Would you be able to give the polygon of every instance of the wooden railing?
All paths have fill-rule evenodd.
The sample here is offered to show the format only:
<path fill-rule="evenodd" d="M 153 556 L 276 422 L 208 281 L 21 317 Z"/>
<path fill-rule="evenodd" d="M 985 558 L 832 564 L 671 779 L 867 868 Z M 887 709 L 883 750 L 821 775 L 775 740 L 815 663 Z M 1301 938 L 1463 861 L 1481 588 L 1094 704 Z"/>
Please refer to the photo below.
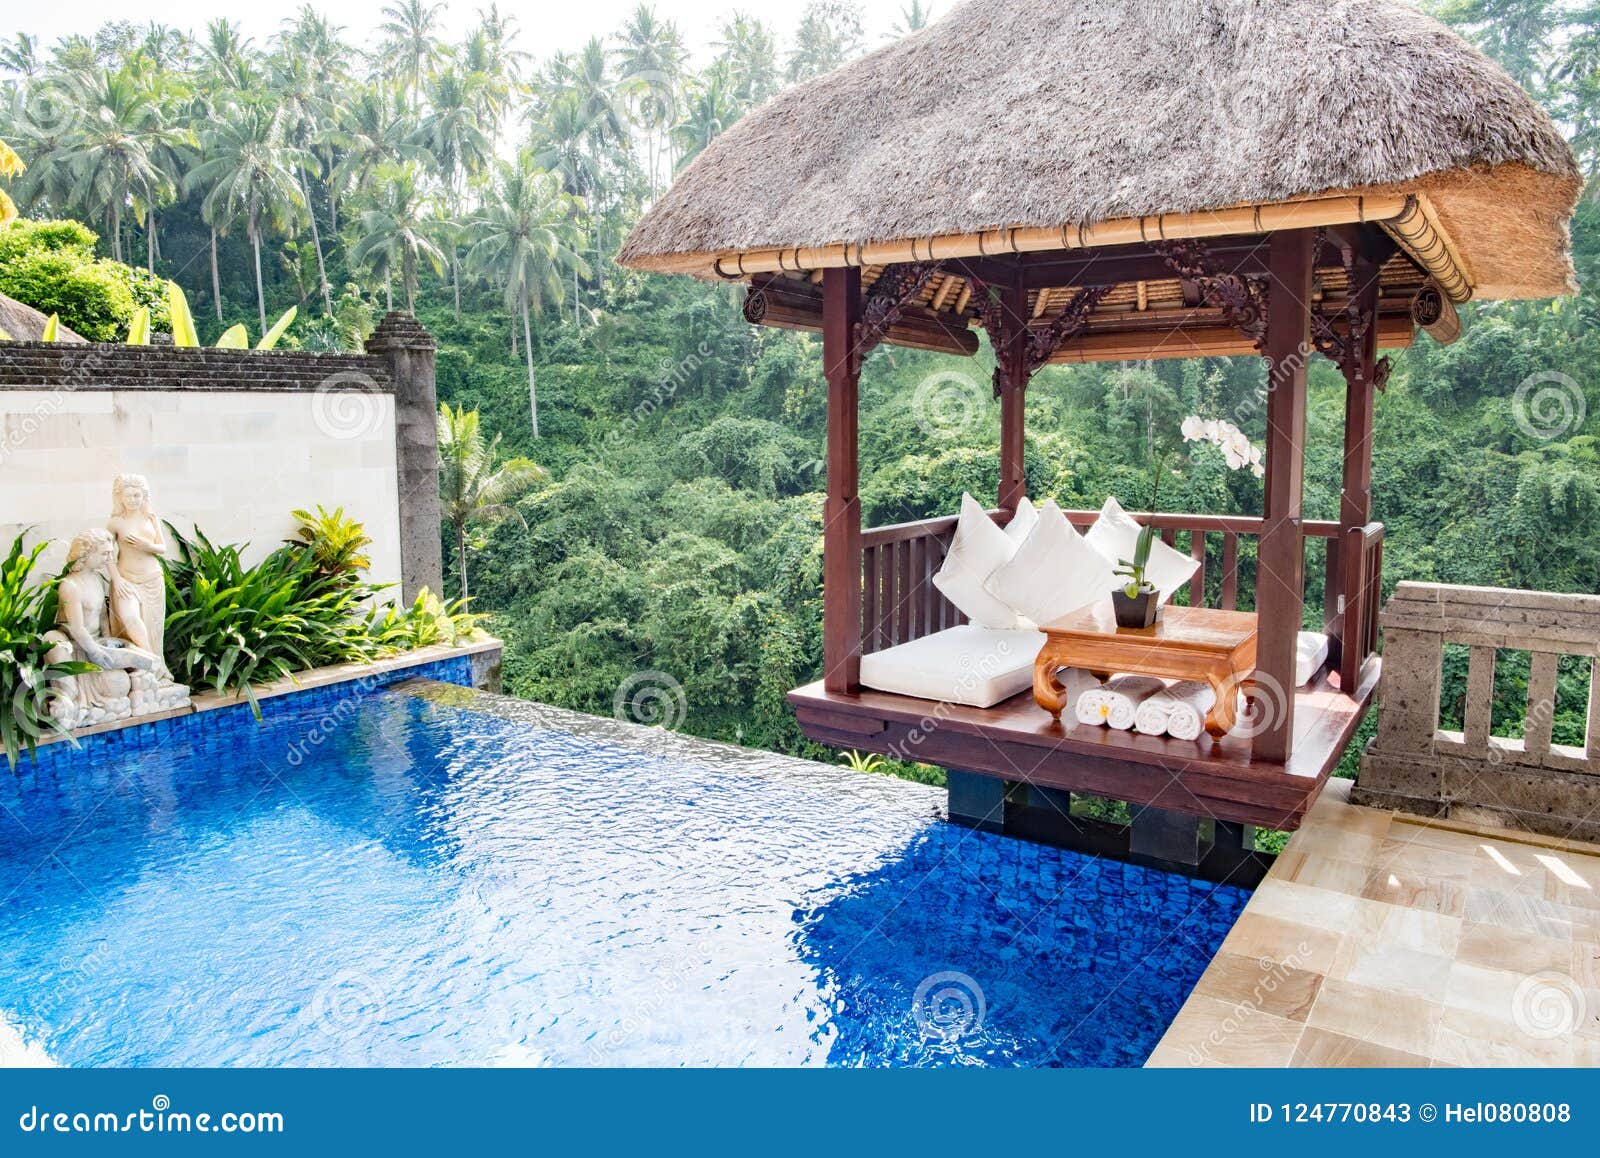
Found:
<path fill-rule="evenodd" d="M 967 621 L 932 583 L 954 536 L 957 518 L 949 516 L 863 530 L 861 538 L 863 566 L 862 651 L 869 654 Z M 1312 520 L 1302 523 L 1303 537 L 1327 542 L 1324 622 L 1331 639 L 1329 666 L 1341 674 L 1341 686 L 1354 687 L 1364 661 L 1376 650 L 1383 532 L 1381 522 L 1343 531 L 1337 521 Z M 1253 551 L 1241 558 L 1241 540 L 1258 540 L 1264 522 L 1260 517 L 1160 513 L 1140 518 L 1157 526 L 1165 542 L 1201 561 L 1186 589 L 1176 599 L 1190 605 L 1237 609 L 1241 566 L 1253 566 Z M 1094 525 L 1098 510 L 1068 510 L 1065 516 L 1080 530 Z M 1009 520 L 1009 511 L 988 512 L 1002 526 Z M 1346 646 L 1344 624 L 1355 625 Z"/>

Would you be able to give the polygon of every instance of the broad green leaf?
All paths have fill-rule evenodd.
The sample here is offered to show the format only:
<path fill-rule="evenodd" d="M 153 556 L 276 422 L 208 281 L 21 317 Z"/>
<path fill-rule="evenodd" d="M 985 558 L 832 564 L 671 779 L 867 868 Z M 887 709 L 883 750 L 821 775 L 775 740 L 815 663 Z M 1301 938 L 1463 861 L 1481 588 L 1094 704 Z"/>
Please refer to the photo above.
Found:
<path fill-rule="evenodd" d="M 216 342 L 216 349 L 232 349 L 243 350 L 248 348 L 248 337 L 246 329 L 242 324 L 236 324 L 225 331 Z"/>
<path fill-rule="evenodd" d="M 178 347 L 196 347 L 200 344 L 192 315 L 184 291 L 174 282 L 168 281 L 167 286 L 167 302 L 171 321 L 173 344 Z"/>
<path fill-rule="evenodd" d="M 297 306 L 291 306 L 272 326 L 263 336 L 255 349 L 262 350 L 271 350 L 293 322 L 297 315 Z"/>
<path fill-rule="evenodd" d="M 150 309 L 146 306 L 141 306 L 135 312 L 130 322 L 127 340 L 127 345 L 138 346 L 144 346 L 149 344 L 150 338 Z"/>

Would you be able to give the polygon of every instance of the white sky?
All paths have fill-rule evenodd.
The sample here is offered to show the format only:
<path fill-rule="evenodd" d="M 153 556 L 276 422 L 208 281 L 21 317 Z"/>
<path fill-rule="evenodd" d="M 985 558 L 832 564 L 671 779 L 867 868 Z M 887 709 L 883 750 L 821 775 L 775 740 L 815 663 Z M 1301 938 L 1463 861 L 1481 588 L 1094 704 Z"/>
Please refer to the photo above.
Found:
<path fill-rule="evenodd" d="M 638 0 L 501 0 L 500 9 L 517 17 L 520 47 L 539 60 L 559 50 L 576 49 L 592 35 L 608 35 L 619 28 Z M 704 61 L 721 19 L 736 8 L 761 18 L 775 28 L 786 46 L 805 0 L 653 0 L 657 16 L 675 21 L 698 61 Z M 0 36 L 8 39 L 17 31 L 38 35 L 46 44 L 67 33 L 89 33 L 106 22 L 129 16 L 127 0 L 56 0 L 52 3 L 26 5 L 17 0 L 0 21 Z M 159 6 L 139 9 L 139 20 L 152 19 L 199 34 L 209 20 L 225 14 L 259 43 L 278 30 L 285 18 L 300 8 L 300 0 L 254 0 L 238 8 L 208 0 L 164 0 Z M 367 34 L 379 27 L 385 0 L 313 0 L 313 6 L 345 26 L 347 38 L 358 45 L 372 42 Z M 896 20 L 906 0 L 858 0 L 864 13 L 868 46 L 876 45 Z M 476 12 L 488 0 L 447 0 L 444 28 L 451 39 L 474 21 Z M 947 11 L 957 0 L 938 0 L 931 6 L 937 16 Z"/>

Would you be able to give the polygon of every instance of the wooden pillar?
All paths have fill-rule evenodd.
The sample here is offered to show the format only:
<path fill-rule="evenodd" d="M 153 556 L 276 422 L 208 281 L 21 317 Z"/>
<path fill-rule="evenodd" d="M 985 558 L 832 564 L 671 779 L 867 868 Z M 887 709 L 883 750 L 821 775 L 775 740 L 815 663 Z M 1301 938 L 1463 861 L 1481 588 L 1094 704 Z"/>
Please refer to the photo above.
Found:
<path fill-rule="evenodd" d="M 1281 230 L 1271 237 L 1269 261 L 1270 282 L 1265 350 L 1268 366 L 1267 428 L 1264 520 L 1259 546 L 1257 589 L 1258 630 L 1257 673 L 1263 687 L 1255 710 L 1264 716 L 1254 739 L 1254 753 L 1264 761 L 1287 762 L 1293 738 L 1296 645 L 1302 619 L 1304 576 L 1302 501 L 1306 406 L 1306 365 L 1311 352 L 1309 321 L 1315 241 L 1311 230 Z"/>
<path fill-rule="evenodd" d="M 858 456 L 858 392 L 859 370 L 854 357 L 855 331 L 861 310 L 860 267 L 826 268 L 823 278 L 823 359 L 827 385 L 827 493 L 824 512 L 824 686 L 828 692 L 845 693 L 858 691 L 861 648 L 862 559 Z"/>
<path fill-rule="evenodd" d="M 1000 473 L 997 506 L 1014 511 L 1026 493 L 1026 481 L 1024 459 L 1026 391 L 1029 379 L 1026 361 L 1026 346 L 1029 315 L 1026 290 L 1021 286 L 1020 271 L 1017 280 L 1001 291 L 1001 326 L 1003 337 L 1002 348 L 995 350 L 997 362 L 996 381 L 1000 394 Z"/>
<path fill-rule="evenodd" d="M 1352 291 L 1367 328 L 1354 360 L 1344 366 L 1347 388 L 1344 431 L 1340 518 L 1341 522 L 1339 584 L 1342 608 L 1330 627 L 1330 657 L 1336 664 L 1341 688 L 1352 691 L 1357 684 L 1365 650 L 1364 636 L 1368 610 L 1362 603 L 1366 588 L 1362 541 L 1357 532 L 1371 520 L 1372 443 L 1375 405 L 1380 262 L 1362 254 L 1354 261 Z"/>

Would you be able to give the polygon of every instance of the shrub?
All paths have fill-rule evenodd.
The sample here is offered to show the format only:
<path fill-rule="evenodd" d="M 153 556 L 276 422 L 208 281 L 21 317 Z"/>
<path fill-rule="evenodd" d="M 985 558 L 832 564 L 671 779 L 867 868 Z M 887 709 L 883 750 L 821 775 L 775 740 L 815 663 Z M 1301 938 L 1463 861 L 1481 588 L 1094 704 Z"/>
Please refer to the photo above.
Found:
<path fill-rule="evenodd" d="M 389 654 L 443 644 L 454 646 L 467 642 L 481 634 L 479 625 L 489 616 L 467 612 L 465 599 L 444 604 L 424 586 L 410 607 L 387 606 L 373 611 L 367 620 L 367 629 L 382 653 Z"/>
<path fill-rule="evenodd" d="M 95 670 L 92 664 L 77 662 L 51 665 L 45 660 L 51 645 L 41 638 L 54 624 L 56 605 L 56 581 L 35 586 L 28 583 L 33 567 L 46 545 L 42 543 L 25 553 L 18 534 L 0 565 L 0 740 L 9 766 L 14 767 L 22 750 L 32 753 L 38 740 L 47 732 L 66 733 L 67 729 L 48 714 L 51 680 Z"/>
<path fill-rule="evenodd" d="M 243 564 L 240 545 L 214 545 L 197 529 L 192 541 L 167 524 L 178 553 L 165 563 L 168 603 L 166 646 L 168 664 L 181 682 L 218 691 L 241 690 L 255 709 L 256 701 L 250 685 L 287 677 L 305 669 L 372 658 L 379 649 L 360 613 L 363 603 L 381 589 L 341 573 L 327 574 L 319 568 L 315 554 L 298 543 L 283 546 L 252 567 Z"/>
<path fill-rule="evenodd" d="M 94 256 L 95 234 L 77 221 L 18 221 L 0 228 L 0 291 L 44 313 L 58 315 L 61 323 L 90 341 L 121 341 L 135 312 L 141 305 L 150 309 L 153 329 L 170 329 L 164 282 L 145 271 Z"/>

